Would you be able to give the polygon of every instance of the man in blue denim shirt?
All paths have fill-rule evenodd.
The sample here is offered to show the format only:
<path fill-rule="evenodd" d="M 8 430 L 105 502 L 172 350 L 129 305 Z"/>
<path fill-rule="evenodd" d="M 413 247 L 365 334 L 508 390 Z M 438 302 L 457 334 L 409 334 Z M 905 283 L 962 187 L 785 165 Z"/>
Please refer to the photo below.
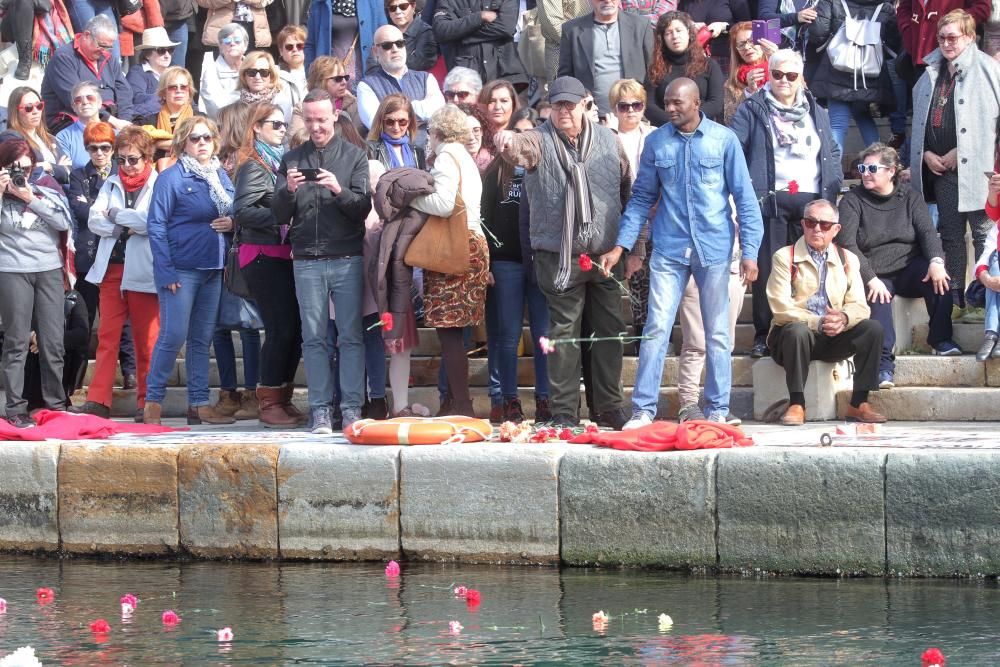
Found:
<path fill-rule="evenodd" d="M 651 277 L 647 323 L 642 334 L 649 337 L 640 347 L 639 365 L 633 396 L 633 416 L 624 429 L 636 428 L 651 423 L 656 413 L 662 372 L 673 323 L 688 279 L 693 275 L 700 291 L 700 304 L 706 336 L 707 366 L 704 413 L 709 420 L 724 422 L 728 414 L 731 383 L 731 344 L 728 331 L 728 288 L 730 256 L 737 231 L 731 217 L 730 195 L 736 203 L 742 252 L 741 275 L 747 284 L 757 279 L 756 259 L 763 233 L 763 224 L 741 146 L 733 132 L 701 115 L 698 87 L 690 78 L 676 79 L 665 92 L 664 107 L 671 121 L 647 137 L 630 200 L 621 221 L 616 247 L 601 257 L 602 267 L 613 267 L 622 253 L 635 243 L 649 210 L 660 199 L 651 234 L 655 246 L 650 261 Z"/>

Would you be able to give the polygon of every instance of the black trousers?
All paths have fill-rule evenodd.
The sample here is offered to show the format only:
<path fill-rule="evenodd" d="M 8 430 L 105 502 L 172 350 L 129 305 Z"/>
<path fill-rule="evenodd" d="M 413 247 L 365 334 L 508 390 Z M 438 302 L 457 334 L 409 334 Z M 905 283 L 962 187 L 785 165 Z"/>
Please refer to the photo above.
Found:
<path fill-rule="evenodd" d="M 294 380 L 301 354 L 301 321 L 296 296 L 292 261 L 259 255 L 242 270 L 248 287 L 260 313 L 264 325 L 265 337 L 261 350 L 260 384 L 266 387 L 277 387 Z"/>
<path fill-rule="evenodd" d="M 878 388 L 878 371 L 883 339 L 883 330 L 879 321 L 868 319 L 859 322 L 851 328 L 833 337 L 810 330 L 806 324 L 798 322 L 775 328 L 770 333 L 767 343 L 774 361 L 785 369 L 786 383 L 789 393 L 804 391 L 810 362 L 815 360 L 829 362 L 843 361 L 853 355 L 855 369 L 853 389 L 857 391 L 870 391 Z"/>

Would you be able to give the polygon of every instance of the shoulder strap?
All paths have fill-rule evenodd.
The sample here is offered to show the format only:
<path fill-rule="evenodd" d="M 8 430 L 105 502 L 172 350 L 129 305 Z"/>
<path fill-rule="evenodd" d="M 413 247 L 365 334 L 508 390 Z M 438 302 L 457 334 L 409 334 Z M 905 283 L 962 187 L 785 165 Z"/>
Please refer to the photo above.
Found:
<path fill-rule="evenodd" d="M 794 253 L 795 245 L 794 243 L 789 246 L 790 250 L 790 268 L 791 280 L 793 283 L 797 276 L 797 266 L 794 260 Z"/>

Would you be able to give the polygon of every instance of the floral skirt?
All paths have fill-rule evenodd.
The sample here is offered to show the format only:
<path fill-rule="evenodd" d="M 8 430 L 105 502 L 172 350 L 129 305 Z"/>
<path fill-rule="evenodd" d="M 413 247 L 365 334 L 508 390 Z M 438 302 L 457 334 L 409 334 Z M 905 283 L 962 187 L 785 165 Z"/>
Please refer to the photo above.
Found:
<path fill-rule="evenodd" d="M 489 266 L 488 248 L 484 236 L 470 232 L 469 248 L 470 256 L 470 271 L 460 275 L 449 275 L 424 270 L 424 294 L 425 322 L 428 327 L 443 328 L 463 327 L 475 325 L 484 321 L 485 299 Z"/>
<path fill-rule="evenodd" d="M 405 320 L 403 326 L 402 337 L 394 339 L 384 339 L 384 349 L 387 355 L 397 354 L 411 349 L 415 347 L 419 344 L 419 334 L 412 302 L 406 311 Z"/>

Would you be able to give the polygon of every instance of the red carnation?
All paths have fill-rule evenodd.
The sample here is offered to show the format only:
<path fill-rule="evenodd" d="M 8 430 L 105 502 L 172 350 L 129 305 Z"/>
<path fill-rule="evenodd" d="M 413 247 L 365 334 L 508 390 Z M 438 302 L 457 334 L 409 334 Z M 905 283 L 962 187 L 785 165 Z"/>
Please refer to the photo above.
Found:
<path fill-rule="evenodd" d="M 790 194 L 797 194 L 799 191 L 799 185 L 796 180 L 790 180 L 788 183 L 788 190 Z"/>
<path fill-rule="evenodd" d="M 51 588 L 43 587 L 36 590 L 36 597 L 37 601 L 41 604 L 47 604 L 53 601 L 55 596 L 54 592 Z"/>
<path fill-rule="evenodd" d="M 558 433 L 558 439 L 567 441 L 571 439 L 574 435 L 572 430 L 568 428 L 562 428 Z"/>
<path fill-rule="evenodd" d="M 394 324 L 393 320 L 393 316 L 390 312 L 386 312 L 381 315 L 380 320 L 383 326 L 387 331 L 393 329 Z"/>
<path fill-rule="evenodd" d="M 922 667 L 927 667 L 936 666 L 943 667 L 946 663 L 946 659 L 942 652 L 937 648 L 929 648 L 921 655 Z"/>
<path fill-rule="evenodd" d="M 581 254 L 579 257 L 579 265 L 582 271 L 590 271 L 593 267 L 593 263 L 591 258 L 586 254 Z"/>
<path fill-rule="evenodd" d="M 473 604 L 478 604 L 481 599 L 481 595 L 479 591 L 475 589 L 468 589 L 466 593 L 466 599 L 468 603 Z"/>
<path fill-rule="evenodd" d="M 92 633 L 98 634 L 106 634 L 110 632 L 111 628 L 108 622 L 104 619 L 98 619 L 93 622 L 89 626 Z"/>

